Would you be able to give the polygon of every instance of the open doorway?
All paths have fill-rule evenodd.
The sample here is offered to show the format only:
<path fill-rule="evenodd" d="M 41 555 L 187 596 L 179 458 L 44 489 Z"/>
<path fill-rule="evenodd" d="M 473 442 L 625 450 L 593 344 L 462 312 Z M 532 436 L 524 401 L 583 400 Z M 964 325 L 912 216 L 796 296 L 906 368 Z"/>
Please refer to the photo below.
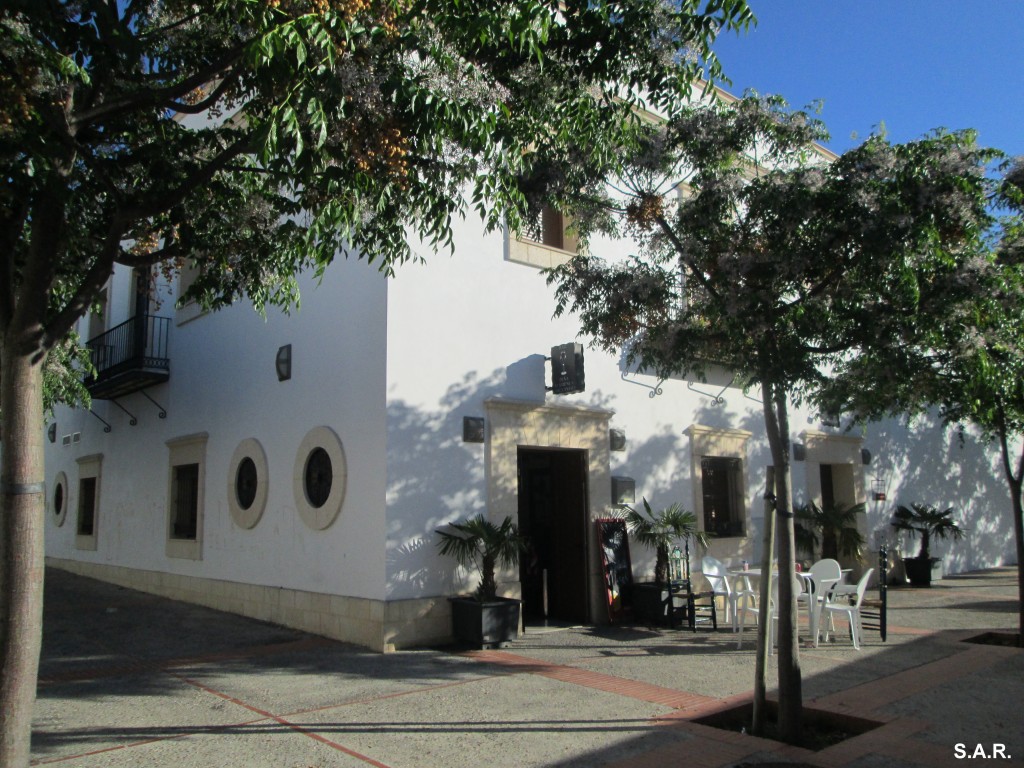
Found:
<path fill-rule="evenodd" d="M 520 576 L 522 585 L 524 623 L 533 624 L 549 621 L 589 622 L 587 577 L 587 454 L 585 450 L 518 447 L 519 502 L 519 524 L 521 532 L 531 543 L 531 550 L 521 563 Z"/>

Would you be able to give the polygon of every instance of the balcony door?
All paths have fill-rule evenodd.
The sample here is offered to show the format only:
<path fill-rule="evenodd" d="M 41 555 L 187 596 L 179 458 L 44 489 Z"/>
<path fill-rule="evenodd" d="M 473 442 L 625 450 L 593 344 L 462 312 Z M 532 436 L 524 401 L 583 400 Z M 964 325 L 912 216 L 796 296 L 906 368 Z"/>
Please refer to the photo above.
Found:
<path fill-rule="evenodd" d="M 107 321 L 110 285 L 104 287 L 96 301 L 94 309 L 90 312 L 88 316 L 87 337 L 86 341 L 92 340 L 106 332 L 107 328 Z"/>

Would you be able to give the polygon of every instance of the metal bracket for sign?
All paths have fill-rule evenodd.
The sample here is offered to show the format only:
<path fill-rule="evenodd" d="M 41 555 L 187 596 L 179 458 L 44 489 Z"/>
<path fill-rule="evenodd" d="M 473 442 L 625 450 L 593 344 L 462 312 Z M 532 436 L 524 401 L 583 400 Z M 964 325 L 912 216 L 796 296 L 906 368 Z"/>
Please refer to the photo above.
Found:
<path fill-rule="evenodd" d="M 734 377 L 716 394 L 706 392 L 694 386 L 692 381 L 687 383 L 688 389 L 696 393 L 710 398 L 713 405 L 722 405 L 726 402 L 723 396 L 727 389 L 733 384 Z"/>
<path fill-rule="evenodd" d="M 130 421 L 129 422 L 130 426 L 136 426 L 138 422 L 137 417 L 130 412 L 125 408 L 115 399 L 111 399 L 110 402 L 112 403 L 130 417 Z"/>
<path fill-rule="evenodd" d="M 160 419 L 164 419 L 167 417 L 167 413 L 166 409 L 150 397 L 143 389 L 138 392 L 155 406 L 159 409 L 158 416 Z"/>
<path fill-rule="evenodd" d="M 89 413 L 91 414 L 105 425 L 103 432 L 107 433 L 111 433 L 112 429 L 111 425 L 102 418 L 96 414 L 93 410 L 89 409 Z"/>
<path fill-rule="evenodd" d="M 622 381 L 638 386 L 649 389 L 648 397 L 652 399 L 664 393 L 663 391 L 662 384 L 667 380 L 663 378 L 659 379 L 654 386 L 627 378 L 627 374 L 623 373 L 620 377 Z"/>

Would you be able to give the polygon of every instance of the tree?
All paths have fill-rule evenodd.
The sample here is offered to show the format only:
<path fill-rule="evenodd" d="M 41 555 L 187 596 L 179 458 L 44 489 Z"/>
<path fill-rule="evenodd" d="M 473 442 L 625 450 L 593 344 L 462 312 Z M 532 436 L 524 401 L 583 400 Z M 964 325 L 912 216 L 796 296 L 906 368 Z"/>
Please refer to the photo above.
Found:
<path fill-rule="evenodd" d="M 974 425 L 986 439 L 997 442 L 1010 497 L 1018 568 L 1018 642 L 1024 646 L 1024 434 L 1024 276 L 1024 157 L 1003 166 L 1003 178 L 997 183 L 992 201 L 1000 215 L 995 227 L 974 258 L 972 269 L 945 283 L 949 291 L 929 303 L 923 303 L 919 322 L 894 339 L 896 343 L 872 347 L 867 354 L 845 360 L 836 370 L 836 379 L 820 393 L 821 404 L 834 412 L 849 412 L 862 422 L 894 415 L 912 418 L 936 407 L 945 424 Z"/>
<path fill-rule="evenodd" d="M 638 151 L 625 153 L 623 173 L 612 191 L 595 186 L 575 198 L 570 190 L 561 190 L 567 202 L 575 199 L 581 230 L 633 235 L 638 253 L 616 264 L 583 254 L 552 272 L 558 301 L 556 313 L 578 312 L 584 333 L 600 348 L 625 351 L 628 363 L 661 376 L 703 376 L 713 362 L 731 370 L 740 382 L 760 387 L 765 426 L 776 478 L 774 500 L 779 520 L 779 726 L 785 741 L 799 740 L 802 701 L 794 593 L 794 528 L 790 468 L 789 403 L 813 394 L 824 380 L 826 367 L 913 322 L 917 307 L 937 275 L 960 267 L 960 253 L 978 238 L 986 222 L 983 171 L 988 154 L 976 147 L 971 133 L 938 133 L 907 145 L 893 145 L 878 135 L 828 163 L 810 145 L 825 136 L 822 125 L 804 112 L 789 110 L 780 99 L 748 97 L 731 104 L 698 103 L 660 123 L 652 124 Z"/>
<path fill-rule="evenodd" d="M 325 269 L 338 254 L 355 254 L 390 270 L 410 257 L 407 234 L 437 246 L 451 245 L 451 219 L 474 207 L 490 228 L 519 225 L 527 196 L 516 184 L 538 149 L 573 157 L 593 172 L 613 160 L 606 147 L 628 139 L 635 125 L 631 109 L 641 96 L 668 111 L 698 73 L 720 74 L 710 46 L 719 30 L 744 27 L 752 18 L 744 0 L 637 0 L 628 4 L 586 1 L 221 0 L 9 0 L 0 9 L 0 264 L 0 410 L 4 443 L 0 483 L 0 765 L 26 766 L 40 643 L 43 503 L 42 424 L 44 381 L 55 396 L 74 396 L 73 377 L 58 376 L 76 355 L 68 334 L 94 301 L 116 265 L 198 269 L 188 296 L 214 308 L 247 296 L 258 308 L 295 303 L 297 271 Z"/>

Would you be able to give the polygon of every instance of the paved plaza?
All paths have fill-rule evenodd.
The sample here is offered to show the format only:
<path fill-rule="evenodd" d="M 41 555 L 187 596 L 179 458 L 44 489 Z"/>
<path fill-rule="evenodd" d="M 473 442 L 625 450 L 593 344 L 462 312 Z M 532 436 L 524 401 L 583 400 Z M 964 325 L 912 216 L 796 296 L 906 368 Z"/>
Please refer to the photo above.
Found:
<path fill-rule="evenodd" d="M 482 766 L 659 768 L 665 766 L 712 768 L 762 763 L 864 768 L 970 765 L 1024 765 L 1024 650 L 964 641 L 992 630 L 1015 631 L 1017 618 L 1016 569 L 1004 568 L 943 579 L 929 589 L 891 588 L 888 641 L 868 630 L 862 650 L 855 651 L 842 631 L 836 641 L 800 651 L 807 707 L 873 722 L 872 730 L 816 752 L 700 724 L 693 720 L 750 700 L 754 669 L 753 632 L 740 650 L 730 630 L 652 630 L 644 627 L 533 629 L 505 650 L 468 652 L 446 647 L 382 655 L 308 634 L 116 587 L 51 569 L 47 573 L 44 644 L 33 743 L 33 762 L 79 768 L 144 766 L 270 768 L 478 768 Z"/>

